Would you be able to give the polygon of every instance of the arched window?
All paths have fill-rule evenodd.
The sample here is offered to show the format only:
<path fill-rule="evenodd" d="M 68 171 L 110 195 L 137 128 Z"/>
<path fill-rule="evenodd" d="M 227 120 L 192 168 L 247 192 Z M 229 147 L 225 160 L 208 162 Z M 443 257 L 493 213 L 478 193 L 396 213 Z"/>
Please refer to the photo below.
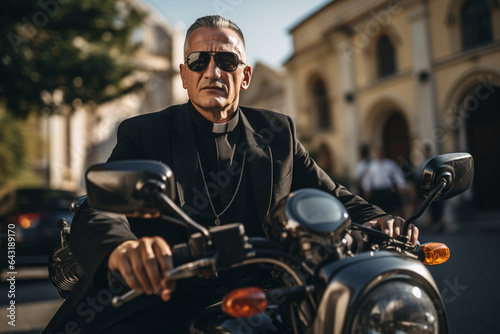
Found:
<path fill-rule="evenodd" d="M 396 65 L 395 50 L 391 40 L 387 35 L 382 35 L 378 41 L 376 46 L 376 50 L 378 73 L 378 77 L 381 78 L 392 74 L 396 72 Z"/>
<path fill-rule="evenodd" d="M 327 90 L 323 80 L 319 79 L 314 82 L 313 87 L 313 91 L 314 107 L 317 117 L 317 125 L 320 130 L 326 130 L 331 129 L 331 121 L 330 110 Z"/>
<path fill-rule="evenodd" d="M 493 38 L 492 33 L 491 13 L 486 0 L 468 0 L 464 5 L 461 12 L 462 40 L 463 50 L 471 49 L 492 42 Z"/>

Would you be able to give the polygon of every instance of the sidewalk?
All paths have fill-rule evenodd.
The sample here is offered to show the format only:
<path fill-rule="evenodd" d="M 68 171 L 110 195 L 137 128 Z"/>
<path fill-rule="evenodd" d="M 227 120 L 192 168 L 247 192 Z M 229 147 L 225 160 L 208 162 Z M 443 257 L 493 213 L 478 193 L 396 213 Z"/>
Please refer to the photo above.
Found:
<path fill-rule="evenodd" d="M 500 232 L 500 211 L 479 211 L 475 210 L 468 213 L 462 220 L 458 222 L 460 228 L 460 232 L 481 232 L 485 233 L 490 232 Z"/>

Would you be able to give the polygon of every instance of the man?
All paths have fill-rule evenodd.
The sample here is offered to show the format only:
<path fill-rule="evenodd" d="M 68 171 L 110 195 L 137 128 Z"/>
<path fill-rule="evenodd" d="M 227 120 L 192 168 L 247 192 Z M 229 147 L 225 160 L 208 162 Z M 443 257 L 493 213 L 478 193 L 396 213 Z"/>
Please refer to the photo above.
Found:
<path fill-rule="evenodd" d="M 402 171 L 393 160 L 385 158 L 382 147 L 375 147 L 373 151 L 374 157 L 370 163 L 362 182 L 363 196 L 372 203 L 389 212 L 398 212 L 401 208 L 402 200 L 402 196 L 405 190 L 406 184 Z"/>
<path fill-rule="evenodd" d="M 239 28 L 233 23 L 219 16 L 209 16 L 198 19 L 187 31 L 184 50 L 185 63 L 180 65 L 181 80 L 189 96 L 189 102 L 183 105 L 173 106 L 160 112 L 136 117 L 123 122 L 118 129 L 118 141 L 109 160 L 150 159 L 164 162 L 173 169 L 177 184 L 177 202 L 194 220 L 206 226 L 241 222 L 250 236 L 263 235 L 262 223 L 271 206 L 291 191 L 307 187 L 315 187 L 332 193 L 344 203 L 354 220 L 382 230 L 392 235 L 398 235 L 403 221 L 387 215 L 379 208 L 369 204 L 332 181 L 311 159 L 296 137 L 293 123 L 289 117 L 270 111 L 239 107 L 239 92 L 249 87 L 252 69 L 246 62 L 244 38 Z M 170 245 L 186 241 L 186 232 L 182 229 L 154 219 L 155 213 L 138 213 L 134 218 L 97 211 L 84 204 L 74 217 L 71 235 L 72 250 L 85 272 L 86 283 L 79 283 L 46 331 L 62 328 L 70 321 L 75 328 L 88 332 L 123 333 L 144 331 L 149 333 L 181 331 L 191 315 L 212 302 L 216 302 L 229 283 L 221 287 L 218 280 L 181 280 L 175 285 L 164 275 L 172 266 Z M 109 310 L 108 305 L 96 305 L 93 312 L 83 313 L 91 295 L 105 295 L 106 274 L 112 269 L 120 272 L 128 286 L 147 295 L 157 293 L 162 297 L 151 296 L 126 304 L 118 310 Z M 418 230 L 412 230 L 412 240 L 416 241 Z"/>
<path fill-rule="evenodd" d="M 357 182 L 358 190 L 358 194 L 363 194 L 363 190 L 362 183 L 363 185 L 363 180 L 366 176 L 368 170 L 370 166 L 371 159 L 370 152 L 370 147 L 367 145 L 362 145 L 359 151 L 359 155 L 360 159 L 356 166 L 354 175 Z"/>

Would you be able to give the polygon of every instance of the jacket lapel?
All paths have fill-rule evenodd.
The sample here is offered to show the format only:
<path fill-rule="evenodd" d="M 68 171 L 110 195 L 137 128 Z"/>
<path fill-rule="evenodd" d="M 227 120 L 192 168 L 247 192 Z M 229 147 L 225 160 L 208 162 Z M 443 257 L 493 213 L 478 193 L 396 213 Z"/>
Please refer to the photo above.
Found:
<path fill-rule="evenodd" d="M 195 189 L 197 184 L 197 162 L 195 153 L 197 149 L 195 135 L 193 125 L 189 114 L 188 105 L 186 103 L 179 113 L 174 124 L 173 130 L 175 134 L 172 140 L 172 167 L 176 181 L 179 202 L 181 207 L 187 203 L 189 207 L 193 207 L 194 193 L 193 189 Z M 186 211 L 190 211 L 188 207 Z"/>
<path fill-rule="evenodd" d="M 261 221 L 263 221 L 269 211 L 271 203 L 271 198 L 273 182 L 273 167 L 271 150 L 264 137 L 255 132 L 255 131 L 242 111 L 240 114 L 244 127 L 244 139 L 242 144 L 245 149 L 253 195 L 258 212 Z"/>

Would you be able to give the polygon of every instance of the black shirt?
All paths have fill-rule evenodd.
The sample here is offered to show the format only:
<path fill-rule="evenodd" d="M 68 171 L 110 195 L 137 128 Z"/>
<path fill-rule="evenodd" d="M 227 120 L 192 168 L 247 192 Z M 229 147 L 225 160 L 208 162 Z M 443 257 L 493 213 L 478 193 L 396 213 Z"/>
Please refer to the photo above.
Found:
<path fill-rule="evenodd" d="M 189 110 L 196 132 L 197 153 L 199 157 L 197 179 L 197 189 L 192 190 L 198 194 L 197 208 L 200 212 L 194 219 L 206 227 L 215 226 L 216 217 L 214 210 L 218 214 L 221 224 L 239 222 L 244 224 L 247 234 L 251 236 L 264 236 L 258 216 L 255 204 L 251 210 L 240 210 L 240 203 L 246 203 L 245 207 L 248 208 L 248 204 L 254 203 L 254 198 L 245 153 L 238 148 L 244 139 L 244 129 L 239 115 L 242 111 L 238 108 L 232 120 L 224 125 L 216 125 L 205 118 L 189 102 Z M 207 189 L 210 195 L 210 202 L 207 195 Z M 203 176 L 200 167 L 200 162 L 203 169 Z"/>

